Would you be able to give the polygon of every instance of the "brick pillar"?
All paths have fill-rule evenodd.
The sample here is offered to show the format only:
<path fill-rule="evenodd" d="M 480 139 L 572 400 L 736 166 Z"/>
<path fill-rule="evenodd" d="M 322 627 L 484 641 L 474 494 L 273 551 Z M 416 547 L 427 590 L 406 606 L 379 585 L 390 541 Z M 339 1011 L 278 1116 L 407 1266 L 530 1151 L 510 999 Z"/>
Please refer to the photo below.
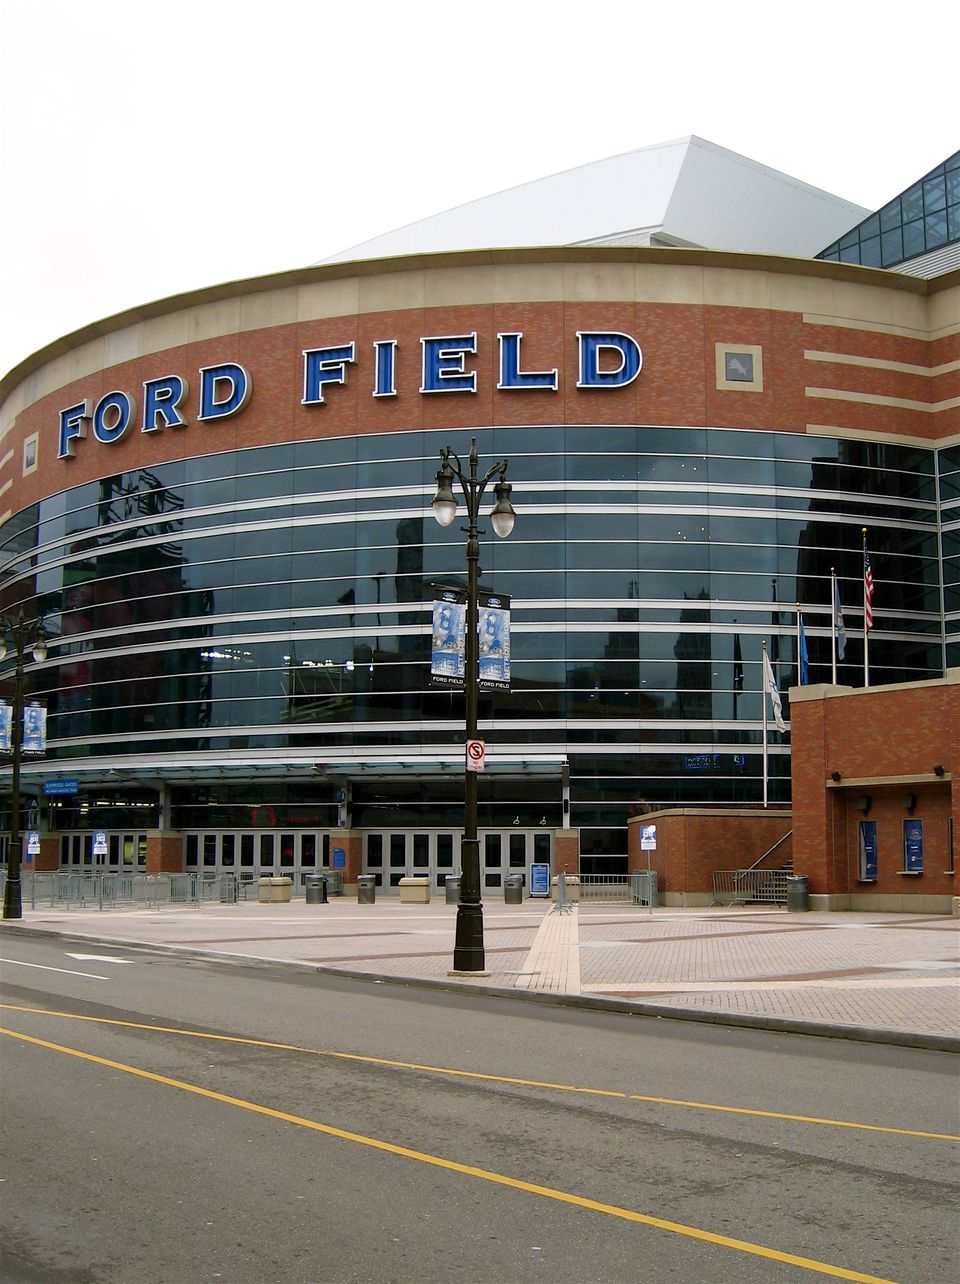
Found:
<path fill-rule="evenodd" d="M 842 896 L 849 892 L 846 855 L 846 800 L 842 790 L 831 787 L 831 772 L 839 766 L 830 759 L 830 728 L 828 721 L 832 694 L 841 689 L 828 686 L 791 688 L 791 753 L 793 832 L 792 853 L 794 873 L 808 876 L 810 894 Z"/>
<path fill-rule="evenodd" d="M 41 833 L 40 838 L 40 854 L 34 858 L 33 868 L 38 871 L 54 871 L 60 868 L 60 838 L 58 833 Z"/>
<path fill-rule="evenodd" d="M 183 872 L 182 836 L 179 832 L 149 831 L 147 835 L 146 852 L 146 873 L 151 874 Z"/>
<path fill-rule="evenodd" d="M 358 877 L 362 870 L 361 862 L 362 858 L 361 836 L 360 831 L 339 829 L 330 831 L 329 840 L 331 868 L 333 864 L 333 853 L 336 848 L 342 849 L 345 853 L 345 864 L 342 870 L 344 885 L 355 885 Z"/>
<path fill-rule="evenodd" d="M 557 875 L 562 872 L 570 876 L 579 875 L 579 831 L 574 829 L 555 830 L 555 867 L 553 872 Z"/>

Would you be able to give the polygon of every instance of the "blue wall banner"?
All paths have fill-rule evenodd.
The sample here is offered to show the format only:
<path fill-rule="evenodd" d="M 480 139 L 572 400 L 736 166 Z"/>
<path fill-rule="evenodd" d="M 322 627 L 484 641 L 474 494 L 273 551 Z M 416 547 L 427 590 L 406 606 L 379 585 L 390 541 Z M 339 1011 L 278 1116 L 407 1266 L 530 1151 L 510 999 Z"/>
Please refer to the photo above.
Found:
<path fill-rule="evenodd" d="M 903 820 L 903 833 L 904 867 L 905 873 L 923 873 L 923 821 L 918 819 Z"/>
<path fill-rule="evenodd" d="M 877 857 L 877 821 L 860 820 L 859 825 L 859 869 L 858 876 L 860 881 L 876 881 L 878 868 Z"/>
<path fill-rule="evenodd" d="M 0 752 L 9 753 L 12 751 L 11 733 L 12 717 L 12 707 L 5 702 L 0 702 Z"/>

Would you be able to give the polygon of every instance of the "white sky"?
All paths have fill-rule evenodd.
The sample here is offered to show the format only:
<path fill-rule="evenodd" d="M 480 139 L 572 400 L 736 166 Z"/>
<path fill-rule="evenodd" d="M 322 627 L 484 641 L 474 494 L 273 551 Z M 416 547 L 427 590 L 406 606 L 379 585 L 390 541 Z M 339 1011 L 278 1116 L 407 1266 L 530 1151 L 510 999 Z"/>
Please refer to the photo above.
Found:
<path fill-rule="evenodd" d="M 0 373 L 65 333 L 127 307 L 204 285 L 305 265 L 384 231 L 521 182 L 641 146 L 694 134 L 862 205 L 876 208 L 957 149 L 960 130 L 957 90 L 960 6 L 933 0 L 913 8 L 884 0 L 812 0 L 788 5 L 771 0 L 609 0 L 580 7 L 558 0 L 365 0 L 0 0 Z"/>

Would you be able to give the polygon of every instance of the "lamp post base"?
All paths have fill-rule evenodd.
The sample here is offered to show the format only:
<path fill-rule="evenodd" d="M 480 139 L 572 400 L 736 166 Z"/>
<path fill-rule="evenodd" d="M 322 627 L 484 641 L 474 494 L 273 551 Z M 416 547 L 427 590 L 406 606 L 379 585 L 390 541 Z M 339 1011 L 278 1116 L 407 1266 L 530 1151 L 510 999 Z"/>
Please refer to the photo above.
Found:
<path fill-rule="evenodd" d="M 477 975 L 488 975 L 485 970 L 485 956 L 483 940 L 482 904 L 461 901 L 458 905 L 453 965 L 453 971 L 458 974 Z"/>
<path fill-rule="evenodd" d="M 8 874 L 4 889 L 2 917 L 5 920 L 23 918 L 21 892 L 21 886 L 19 878 L 11 879 Z"/>

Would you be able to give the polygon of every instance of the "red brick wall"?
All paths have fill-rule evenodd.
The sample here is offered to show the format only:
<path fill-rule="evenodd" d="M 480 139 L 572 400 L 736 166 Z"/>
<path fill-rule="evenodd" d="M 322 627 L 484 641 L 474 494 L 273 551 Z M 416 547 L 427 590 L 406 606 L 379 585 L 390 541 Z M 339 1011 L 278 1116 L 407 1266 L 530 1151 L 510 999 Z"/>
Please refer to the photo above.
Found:
<path fill-rule="evenodd" d="M 837 688 L 812 688 L 791 693 L 791 723 L 795 866 L 798 873 L 809 873 L 811 892 L 841 894 L 873 891 L 882 895 L 956 895 L 956 878 L 948 873 L 948 819 L 952 816 L 955 835 L 960 839 L 960 793 L 955 784 L 960 762 L 960 684 L 955 670 L 946 681 L 828 694 Z M 924 871 L 921 877 L 903 877 L 902 825 L 907 816 L 906 795 L 915 795 L 914 817 L 924 820 Z M 858 843 L 861 799 L 870 797 L 868 819 L 877 821 L 878 882 L 858 883 Z M 942 779 L 933 774 L 935 764 L 944 768 Z M 841 773 L 838 783 L 830 778 L 835 771 Z"/>
<path fill-rule="evenodd" d="M 718 810 L 682 810 L 657 812 L 631 819 L 628 826 L 628 866 L 630 870 L 646 869 L 648 865 L 657 871 L 659 893 L 708 893 L 712 891 L 712 874 L 717 871 L 749 867 L 791 830 L 791 814 L 786 811 Z M 763 868 L 778 868 L 791 860 L 792 845 L 788 837 L 764 863 Z M 641 825 L 656 825 L 657 849 L 649 852 L 641 850 Z"/>
<path fill-rule="evenodd" d="M 835 352 L 931 367 L 934 345 L 921 339 L 807 322 L 800 313 L 683 303 L 555 302 L 418 308 L 282 324 L 190 343 L 121 363 L 70 382 L 21 411 L 8 441 L 13 489 L 5 502 L 15 511 L 44 496 L 109 473 L 148 468 L 172 459 L 293 440 L 419 429 L 547 423 L 656 423 L 805 432 L 808 423 L 932 438 L 960 429 L 960 409 L 930 413 L 907 406 L 885 406 L 881 416 L 873 404 L 809 396 L 809 387 L 901 398 L 928 405 L 960 396 L 960 371 L 947 371 L 937 377 L 808 359 L 806 351 Z M 188 427 L 143 434 L 136 421 L 122 441 L 108 447 L 89 437 L 78 443 L 74 459 L 57 460 L 59 411 L 117 388 L 133 394 L 142 410 L 142 381 L 173 372 L 187 378 L 191 391 L 183 409 Z M 633 383 L 619 390 L 577 389 L 577 330 L 617 328 L 635 336 L 643 348 L 644 368 Z M 465 365 L 477 373 L 477 394 L 421 395 L 421 336 L 476 332 L 479 350 Z M 240 361 L 252 375 L 253 393 L 246 408 L 221 422 L 195 423 L 200 367 L 224 361 Z M 301 406 L 303 348 L 356 342 L 357 365 L 349 367 L 346 386 L 326 386 L 324 406 Z M 497 391 L 498 332 L 522 330 L 524 369 L 559 368 L 560 393 Z M 715 344 L 761 345 L 765 386 L 762 392 L 716 390 Z M 373 398 L 373 340 L 397 338 L 397 397 Z M 38 432 L 40 468 L 25 479 L 21 476 L 22 440 Z M 959 334 L 937 342 L 937 361 L 944 365 L 960 356 Z"/>
<path fill-rule="evenodd" d="M 357 831 L 338 830 L 330 832 L 329 841 L 331 867 L 333 860 L 333 852 L 335 848 L 342 848 L 345 853 L 345 866 L 342 871 L 344 884 L 355 884 L 358 876 L 362 871 L 361 835 Z"/>
<path fill-rule="evenodd" d="M 183 872 L 183 858 L 182 839 L 180 833 L 169 833 L 151 832 L 147 834 L 146 853 L 146 874 L 171 873 Z"/>
<path fill-rule="evenodd" d="M 579 832 L 575 830 L 557 830 L 555 834 L 555 863 L 554 874 L 565 873 L 569 875 L 579 875 Z"/>

